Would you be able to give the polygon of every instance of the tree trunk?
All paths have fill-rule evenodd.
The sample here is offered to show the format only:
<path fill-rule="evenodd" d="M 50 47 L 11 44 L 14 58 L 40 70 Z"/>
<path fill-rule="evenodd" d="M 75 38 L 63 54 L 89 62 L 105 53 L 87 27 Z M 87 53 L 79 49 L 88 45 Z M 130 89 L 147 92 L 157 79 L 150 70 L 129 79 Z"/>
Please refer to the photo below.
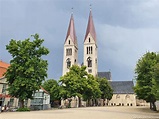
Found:
<path fill-rule="evenodd" d="M 81 102 L 81 97 L 77 97 L 79 98 L 79 107 L 83 106 L 82 105 Z"/>
<path fill-rule="evenodd" d="M 24 108 L 24 100 L 20 100 L 21 106 L 20 104 L 20 108 Z"/>
<path fill-rule="evenodd" d="M 105 97 L 103 100 L 103 106 L 107 105 L 105 103 Z"/>
<path fill-rule="evenodd" d="M 109 102 L 108 98 L 107 101 L 107 107 L 109 103 Z"/>
<path fill-rule="evenodd" d="M 150 108 L 152 111 L 153 106 L 152 108 L 152 102 L 150 102 Z"/>

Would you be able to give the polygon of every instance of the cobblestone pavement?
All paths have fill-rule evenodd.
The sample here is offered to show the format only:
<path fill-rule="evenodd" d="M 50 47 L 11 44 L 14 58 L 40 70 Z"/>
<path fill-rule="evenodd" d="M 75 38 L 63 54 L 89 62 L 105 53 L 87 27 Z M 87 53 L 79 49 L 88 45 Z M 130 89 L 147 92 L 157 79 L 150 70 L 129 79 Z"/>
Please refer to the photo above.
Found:
<path fill-rule="evenodd" d="M 86 108 L 79 108 L 61 109 L 57 109 L 42 111 L 21 112 L 5 112 L 0 114 L 0 119 L 159 119 L 159 113 L 154 112 L 148 109 L 150 108 L 146 107 L 88 107 Z"/>

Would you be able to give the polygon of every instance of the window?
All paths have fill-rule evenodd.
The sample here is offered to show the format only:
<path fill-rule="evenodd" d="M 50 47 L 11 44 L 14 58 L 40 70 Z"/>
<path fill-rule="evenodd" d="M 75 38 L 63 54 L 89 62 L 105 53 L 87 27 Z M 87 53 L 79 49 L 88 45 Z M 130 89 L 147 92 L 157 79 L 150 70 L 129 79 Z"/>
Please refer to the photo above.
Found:
<path fill-rule="evenodd" d="M 86 52 L 87 50 L 87 54 L 93 54 L 93 48 L 94 47 L 91 46 L 87 47 Z"/>
<path fill-rule="evenodd" d="M 92 73 L 92 69 L 88 69 L 88 73 Z"/>
<path fill-rule="evenodd" d="M 75 62 L 76 64 L 76 60 L 75 58 Z"/>
<path fill-rule="evenodd" d="M 69 52 L 71 56 L 72 54 L 72 49 L 70 47 Z"/>
<path fill-rule="evenodd" d="M 6 93 L 6 84 L 3 84 L 2 93 Z"/>
<path fill-rule="evenodd" d="M 116 96 L 116 99 L 121 97 L 120 96 L 118 93 Z"/>
<path fill-rule="evenodd" d="M 127 99 L 131 97 L 127 94 L 125 98 Z"/>
<path fill-rule="evenodd" d="M 67 50 L 66 48 L 66 56 L 72 55 L 72 48 L 68 48 Z"/>
<path fill-rule="evenodd" d="M 90 37 L 89 39 L 89 44 L 90 42 Z"/>
<path fill-rule="evenodd" d="M 43 97 L 43 92 L 36 92 L 34 95 L 34 97 Z"/>
<path fill-rule="evenodd" d="M 66 62 L 67 64 L 67 68 L 70 68 L 71 64 L 70 58 L 68 58 Z"/>
<path fill-rule="evenodd" d="M 69 43 L 70 45 L 70 41 L 69 39 Z"/>
<path fill-rule="evenodd" d="M 88 67 L 92 67 L 92 61 L 91 57 L 89 57 L 87 58 L 88 66 Z"/>
<path fill-rule="evenodd" d="M 88 46 L 87 48 L 87 55 L 88 53 Z"/>
<path fill-rule="evenodd" d="M 92 55 L 93 52 L 92 47 L 92 45 L 90 50 L 92 51 L 90 52 Z"/>
<path fill-rule="evenodd" d="M 10 98 L 9 106 L 11 106 L 12 107 L 14 102 L 14 98 Z"/>

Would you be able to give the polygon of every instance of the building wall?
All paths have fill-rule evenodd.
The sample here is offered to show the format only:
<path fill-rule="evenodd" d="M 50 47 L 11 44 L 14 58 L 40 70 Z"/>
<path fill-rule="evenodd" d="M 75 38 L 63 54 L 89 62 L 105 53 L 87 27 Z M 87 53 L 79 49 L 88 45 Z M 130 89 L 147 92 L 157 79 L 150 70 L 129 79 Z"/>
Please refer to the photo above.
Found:
<path fill-rule="evenodd" d="M 69 36 L 66 41 L 64 45 L 63 61 L 63 75 L 65 75 L 68 71 L 69 73 L 69 68 L 67 66 L 67 59 L 69 58 L 71 62 L 71 66 L 77 64 L 78 64 L 78 48 L 77 47 L 73 42 L 70 36 Z M 72 54 L 71 55 L 67 55 L 66 52 L 67 49 L 72 49 Z"/>
<path fill-rule="evenodd" d="M 111 100 L 110 100 L 108 105 L 115 106 L 136 106 L 136 98 L 135 94 L 113 94 L 113 96 Z"/>
<path fill-rule="evenodd" d="M 8 87 L 6 80 L 6 78 L 1 78 L 0 81 L 0 100 L 2 104 L 2 106 L 3 108 L 6 104 L 6 106 L 11 108 L 16 107 L 18 107 L 18 99 L 16 98 L 9 97 L 11 96 L 9 95 L 7 90 L 6 90 Z M 3 89 L 4 85 L 6 85 L 5 88 L 6 89 Z"/>
<path fill-rule="evenodd" d="M 33 99 L 28 101 L 28 102 L 27 106 L 30 107 L 32 108 L 30 109 L 37 110 L 43 110 L 51 108 L 50 107 L 50 95 L 46 93 L 41 89 L 39 91 L 38 89 L 34 95 Z"/>

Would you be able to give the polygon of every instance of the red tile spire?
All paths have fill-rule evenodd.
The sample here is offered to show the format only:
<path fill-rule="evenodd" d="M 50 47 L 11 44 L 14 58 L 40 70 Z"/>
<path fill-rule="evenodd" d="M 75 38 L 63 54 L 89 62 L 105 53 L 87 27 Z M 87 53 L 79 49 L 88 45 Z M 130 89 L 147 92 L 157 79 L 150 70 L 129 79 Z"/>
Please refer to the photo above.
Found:
<path fill-rule="evenodd" d="M 93 38 L 95 41 L 96 43 L 96 34 L 94 25 L 93 20 L 91 9 L 90 8 L 89 18 L 86 32 L 85 38 L 84 42 L 85 41 L 89 33 L 90 33 Z"/>
<path fill-rule="evenodd" d="M 71 39 L 76 46 L 77 44 L 77 39 L 76 35 L 74 21 L 73 14 L 72 12 L 69 25 L 67 33 L 65 43 L 67 39 L 70 35 Z"/>

